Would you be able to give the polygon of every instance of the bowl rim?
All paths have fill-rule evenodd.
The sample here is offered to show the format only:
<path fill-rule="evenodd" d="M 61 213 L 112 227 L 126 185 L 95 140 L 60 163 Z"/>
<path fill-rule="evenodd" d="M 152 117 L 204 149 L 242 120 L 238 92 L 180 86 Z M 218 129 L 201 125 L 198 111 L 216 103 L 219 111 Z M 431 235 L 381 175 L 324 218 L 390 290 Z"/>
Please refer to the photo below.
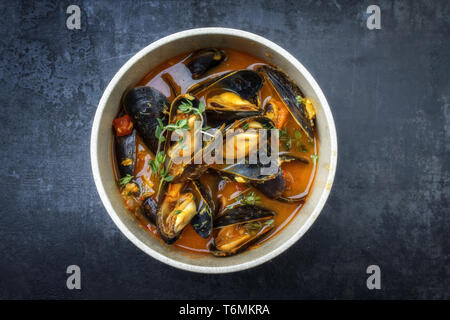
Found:
<path fill-rule="evenodd" d="M 200 273 L 227 273 L 245 270 L 258 266 L 274 258 L 285 251 L 301 238 L 314 222 L 322 210 L 330 193 L 335 176 L 337 160 L 337 135 L 333 117 L 327 101 L 321 89 L 311 74 L 295 57 L 275 43 L 263 37 L 247 31 L 236 29 L 217 27 L 208 27 L 206 28 L 198 28 L 181 31 L 164 37 L 151 43 L 139 51 L 128 60 L 117 72 L 109 83 L 102 95 L 96 110 L 91 132 L 90 149 L 91 167 L 95 184 L 102 203 L 115 224 L 124 235 L 135 245 L 147 254 L 161 262 L 182 270 Z M 303 75 L 316 94 L 322 106 L 330 134 L 331 156 L 327 178 L 327 187 L 322 190 L 318 201 L 309 217 L 301 227 L 284 243 L 256 259 L 229 266 L 199 266 L 178 261 L 159 253 L 144 243 L 132 233 L 121 220 L 113 208 L 100 177 L 99 161 L 96 152 L 101 121 L 108 99 L 116 85 L 129 68 L 147 54 L 157 48 L 182 38 L 196 36 L 206 34 L 212 34 L 239 37 L 258 43 L 277 52 L 282 56 L 296 69 Z"/>

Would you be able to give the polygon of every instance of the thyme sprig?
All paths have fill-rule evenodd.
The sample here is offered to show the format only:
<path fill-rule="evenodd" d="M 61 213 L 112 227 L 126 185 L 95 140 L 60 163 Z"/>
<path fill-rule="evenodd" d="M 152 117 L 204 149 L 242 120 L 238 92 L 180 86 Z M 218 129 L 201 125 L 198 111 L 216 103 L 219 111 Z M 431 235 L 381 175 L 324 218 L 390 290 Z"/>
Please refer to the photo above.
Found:
<path fill-rule="evenodd" d="M 237 197 L 237 201 L 234 203 L 226 207 L 227 210 L 235 208 L 236 206 L 243 205 L 254 205 L 260 201 L 261 199 L 255 192 L 251 191 L 246 194 L 242 193 Z"/>
<path fill-rule="evenodd" d="M 119 183 L 121 187 L 122 187 L 129 183 L 134 177 L 133 175 L 127 174 L 127 175 L 123 177 L 120 180 L 119 178 Z"/>

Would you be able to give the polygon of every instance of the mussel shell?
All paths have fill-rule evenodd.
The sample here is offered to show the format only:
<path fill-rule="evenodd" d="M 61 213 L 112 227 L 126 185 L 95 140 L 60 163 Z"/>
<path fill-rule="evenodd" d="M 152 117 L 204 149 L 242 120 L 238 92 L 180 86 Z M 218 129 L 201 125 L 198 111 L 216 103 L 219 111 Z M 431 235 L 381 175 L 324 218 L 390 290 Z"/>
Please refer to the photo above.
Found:
<path fill-rule="evenodd" d="M 215 204 L 199 181 L 192 181 L 190 187 L 196 199 L 198 212 L 196 216 L 195 215 L 191 221 L 191 224 L 195 231 L 202 237 L 206 239 L 211 235 L 213 227 L 213 218 L 215 214 L 216 209 Z"/>
<path fill-rule="evenodd" d="M 176 121 L 174 120 L 177 115 L 178 109 L 182 103 L 188 100 L 189 100 L 194 108 L 198 108 L 200 103 L 199 99 L 195 96 L 190 94 L 182 94 L 175 97 L 170 106 L 169 113 L 169 123 L 173 123 Z"/>
<path fill-rule="evenodd" d="M 158 232 L 163 241 L 168 244 L 172 244 L 177 241 L 181 233 L 181 232 L 171 234 L 165 233 L 165 229 L 162 225 L 164 222 L 164 217 L 165 213 L 161 210 L 163 210 L 163 205 L 165 198 L 169 185 L 169 183 L 165 182 L 163 182 L 161 188 L 158 192 L 159 198 L 157 210 L 156 221 L 156 226 L 158 230 Z"/>
<path fill-rule="evenodd" d="M 243 99 L 251 101 L 254 100 L 256 95 L 261 88 L 264 82 L 264 80 L 258 72 L 251 70 L 244 69 L 226 73 L 213 79 L 208 79 L 204 82 L 195 85 L 188 90 L 188 93 L 197 95 L 208 89 L 221 89 L 233 92 L 239 95 Z"/>
<path fill-rule="evenodd" d="M 255 115 L 257 116 L 253 116 L 240 119 L 235 121 L 230 125 L 225 128 L 225 134 L 228 130 L 232 129 L 236 129 L 243 126 L 246 122 L 257 122 L 261 124 L 265 129 L 270 129 L 275 128 L 275 124 L 274 123 L 270 118 L 260 115 Z M 267 136 L 270 137 L 270 135 Z"/>
<path fill-rule="evenodd" d="M 224 51 L 217 49 L 212 48 L 206 49 L 199 50 L 195 52 L 187 59 L 185 63 L 186 67 L 190 70 L 193 79 L 198 79 L 211 69 L 219 64 L 226 59 L 226 55 Z"/>
<path fill-rule="evenodd" d="M 275 212 L 271 210 L 259 206 L 251 205 L 242 205 L 226 211 L 225 214 L 214 220 L 214 228 L 219 228 L 231 225 L 239 224 L 253 221 L 267 219 L 275 216 Z"/>
<path fill-rule="evenodd" d="M 169 108 L 170 103 L 164 94 L 153 88 L 143 86 L 145 87 L 137 87 L 129 91 L 125 96 L 123 101 L 125 110 L 132 119 L 134 126 L 142 138 L 144 142 L 152 152 L 156 152 L 158 145 L 158 139 L 155 135 L 155 130 L 158 125 L 157 118 L 162 119 L 164 126 L 167 122 L 167 117 L 165 117 L 164 110 Z"/>
<path fill-rule="evenodd" d="M 263 193 L 263 194 L 272 199 L 276 199 L 282 196 L 286 186 L 286 182 L 283 176 L 283 174 L 281 168 L 279 168 L 279 170 L 274 179 L 268 180 L 267 180 L 262 183 L 253 184 L 257 189 Z"/>
<path fill-rule="evenodd" d="M 152 198 L 151 197 L 147 197 L 143 202 L 141 206 L 141 211 L 145 217 L 147 217 L 152 224 L 156 225 L 158 208 L 157 202 Z"/>
<path fill-rule="evenodd" d="M 271 167 L 273 163 L 262 164 L 259 155 L 257 155 L 257 163 L 253 164 L 249 164 L 247 159 L 232 163 L 233 164 L 213 164 L 211 168 L 226 176 L 230 176 L 239 182 L 246 182 L 261 183 L 265 181 L 274 179 L 279 170 L 274 170 L 274 174 L 264 175 L 261 174 L 261 169 L 265 167 Z M 275 128 L 274 124 L 272 120 L 263 116 L 255 116 L 236 121 L 230 125 L 225 130 L 225 134 L 231 130 L 234 130 L 243 126 L 247 122 L 253 122 L 253 121 L 261 123 L 264 128 Z M 267 141 L 269 144 L 270 138 L 270 130 L 267 135 Z M 226 139 L 226 134 L 223 138 Z"/>
<path fill-rule="evenodd" d="M 237 120 L 241 119 L 260 115 L 262 113 L 259 111 L 230 111 L 210 110 L 206 110 L 207 118 L 208 116 L 207 125 L 215 128 L 219 126 L 224 123 L 224 124 L 228 125 L 232 123 Z"/>
<path fill-rule="evenodd" d="M 261 174 L 262 167 L 270 167 L 270 163 L 266 165 L 259 164 L 237 163 L 233 163 L 235 164 L 212 165 L 211 168 L 217 171 L 220 175 L 231 178 L 238 182 L 243 183 L 252 183 L 257 184 L 272 180 L 275 178 L 277 173 L 273 174 L 265 175 Z"/>
<path fill-rule="evenodd" d="M 136 130 L 133 129 L 132 133 L 128 135 L 123 136 L 119 136 L 115 135 L 115 153 L 120 176 L 121 178 L 127 175 L 134 175 L 134 169 L 136 158 Z M 121 163 L 126 159 L 130 159 L 132 163 L 129 165 L 125 165 Z"/>
<path fill-rule="evenodd" d="M 302 201 L 306 196 L 291 196 L 289 197 L 283 196 L 286 186 L 286 182 L 284 178 L 282 168 L 282 164 L 286 162 L 297 161 L 308 164 L 309 162 L 307 158 L 295 156 L 288 154 L 279 154 L 279 171 L 274 179 L 265 181 L 262 183 L 252 185 L 256 188 L 269 198 L 276 199 L 280 201 L 287 202 L 293 202 Z"/>
<path fill-rule="evenodd" d="M 173 182 L 175 183 L 184 182 L 188 180 L 194 180 L 201 176 L 208 168 L 208 165 L 204 164 L 195 164 L 194 160 L 197 154 L 193 147 L 190 163 L 182 163 L 182 168 L 181 172 L 174 177 Z M 170 110 L 169 123 L 174 123 L 178 108 L 184 100 L 189 99 L 192 103 L 194 108 L 198 108 L 200 103 L 198 98 L 189 94 L 183 94 L 175 98 L 171 105 Z M 225 126 L 224 124 L 219 127 L 214 136 L 211 140 L 207 142 L 203 141 L 203 137 L 199 136 L 202 140 L 202 149 L 197 152 L 200 154 L 205 154 L 209 149 L 214 147 L 213 143 L 217 137 L 221 135 L 224 132 Z M 170 131 L 167 137 L 166 150 L 171 138 L 171 134 Z M 205 113 L 201 114 L 205 123 L 207 121 L 207 117 Z"/>
<path fill-rule="evenodd" d="M 215 228 L 219 229 L 224 227 L 251 222 L 268 220 L 276 215 L 273 211 L 260 207 L 249 205 L 244 205 L 230 210 L 227 215 L 221 217 L 215 220 Z M 273 223 L 269 226 L 265 226 L 264 230 L 260 230 L 250 239 L 234 249 L 228 251 L 224 251 L 217 248 L 215 241 L 210 248 L 210 252 L 217 257 L 225 257 L 240 253 L 266 235 L 274 228 Z"/>
<path fill-rule="evenodd" d="M 262 73 L 269 81 L 282 100 L 285 102 L 288 110 L 299 125 L 312 141 L 314 138 L 314 134 L 310 119 L 308 118 L 308 114 L 305 106 L 303 103 L 299 104 L 297 100 L 297 96 L 304 97 L 304 95 L 300 88 L 284 73 L 280 70 L 269 66 L 261 66 L 257 71 Z"/>

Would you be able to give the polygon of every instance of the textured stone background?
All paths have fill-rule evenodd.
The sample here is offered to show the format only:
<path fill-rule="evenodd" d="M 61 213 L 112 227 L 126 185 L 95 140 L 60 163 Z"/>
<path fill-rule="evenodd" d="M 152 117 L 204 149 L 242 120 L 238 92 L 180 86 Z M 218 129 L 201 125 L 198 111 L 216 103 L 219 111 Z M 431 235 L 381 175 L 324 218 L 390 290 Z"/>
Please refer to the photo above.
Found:
<path fill-rule="evenodd" d="M 0 134 L 1 138 L 0 298 L 365 298 L 450 298 L 449 281 L 450 115 L 450 3 L 446 1 L 310 1 L 45 1 L 1 2 L 0 30 Z M 119 232 L 101 204 L 91 175 L 89 151 L 90 130 L 97 104 L 108 82 L 123 63 L 141 48 L 162 37 L 181 30 L 205 26 L 218 26 L 238 28 L 262 35 L 286 48 L 308 68 L 321 86 L 334 113 L 339 141 L 339 163 L 334 187 L 325 208 L 315 224 L 300 241 L 276 259 L 252 270 L 226 275 L 203 275 L 184 272 L 162 264 L 141 252 Z M 376 2 L 382 9 L 382 30 L 369 31 L 365 25 L 366 7 Z M 67 291 L 65 268 L 76 263 L 82 268 L 82 291 Z M 82 31 L 71 31 L 66 28 L 66 7 L 77 3 L 82 9 Z M 382 271 L 382 291 L 369 291 L 366 287 L 366 266 L 379 264 Z"/>

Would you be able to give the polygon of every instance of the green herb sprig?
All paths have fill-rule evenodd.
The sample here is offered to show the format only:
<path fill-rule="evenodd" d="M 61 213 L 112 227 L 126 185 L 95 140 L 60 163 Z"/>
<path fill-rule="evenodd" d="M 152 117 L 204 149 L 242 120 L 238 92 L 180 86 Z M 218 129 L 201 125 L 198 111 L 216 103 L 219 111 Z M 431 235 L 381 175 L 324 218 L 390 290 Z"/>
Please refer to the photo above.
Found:
<path fill-rule="evenodd" d="M 288 151 L 292 148 L 293 143 L 295 143 L 295 145 L 299 150 L 303 152 L 307 152 L 308 151 L 302 140 L 302 132 L 296 129 L 294 131 L 294 137 L 291 137 L 288 133 L 286 128 L 281 129 L 283 130 L 279 130 L 280 136 L 280 140 L 284 142 L 285 146 Z"/>
<path fill-rule="evenodd" d="M 256 193 L 252 191 L 247 194 L 241 194 L 237 197 L 237 201 L 234 203 L 226 207 L 226 209 L 232 209 L 239 205 L 254 205 L 258 203 L 261 199 L 260 198 Z"/>
<path fill-rule="evenodd" d="M 174 179 L 174 175 L 169 175 L 167 170 L 165 166 L 166 154 L 165 156 L 164 152 L 160 151 L 156 155 L 154 160 L 149 160 L 149 164 L 152 170 L 152 174 L 159 176 L 160 180 L 158 192 L 161 188 L 163 181 L 170 182 Z"/>
<path fill-rule="evenodd" d="M 119 178 L 119 183 L 121 187 L 122 187 L 129 183 L 134 177 L 133 175 L 127 174 L 127 175 L 123 177 L 120 180 Z"/>

